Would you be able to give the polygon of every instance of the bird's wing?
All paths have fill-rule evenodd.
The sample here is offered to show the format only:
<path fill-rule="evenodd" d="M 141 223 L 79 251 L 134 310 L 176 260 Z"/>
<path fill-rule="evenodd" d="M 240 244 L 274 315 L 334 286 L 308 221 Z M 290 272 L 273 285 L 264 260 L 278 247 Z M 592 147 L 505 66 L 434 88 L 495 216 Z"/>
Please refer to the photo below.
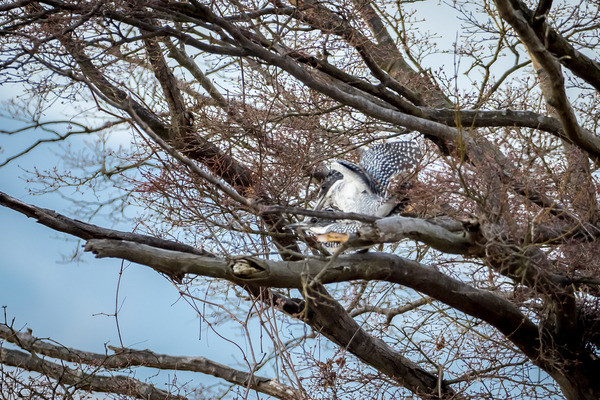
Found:
<path fill-rule="evenodd" d="M 370 173 L 360 166 L 348 161 L 344 160 L 336 160 L 332 165 L 332 169 L 336 169 L 337 171 L 341 172 L 346 183 L 356 185 L 357 189 L 366 190 L 371 190 L 372 183 L 371 180 Z"/>
<path fill-rule="evenodd" d="M 368 174 L 359 166 L 348 161 L 342 160 L 336 160 L 331 164 L 331 168 L 320 189 L 314 209 L 319 210 L 334 207 L 346 212 L 351 212 L 356 211 L 351 204 L 355 196 L 365 190 L 370 191 L 371 184 Z"/>
<path fill-rule="evenodd" d="M 360 222 L 352 220 L 337 220 L 337 221 L 327 226 L 326 232 L 347 233 L 356 233 L 362 225 Z"/>
<path fill-rule="evenodd" d="M 422 157 L 421 151 L 416 143 L 411 141 L 398 141 L 375 145 L 361 155 L 360 165 L 372 179 L 371 180 L 372 184 L 371 189 L 373 192 L 383 196 L 389 185 L 390 181 L 393 177 L 406 170 L 415 166 Z"/>

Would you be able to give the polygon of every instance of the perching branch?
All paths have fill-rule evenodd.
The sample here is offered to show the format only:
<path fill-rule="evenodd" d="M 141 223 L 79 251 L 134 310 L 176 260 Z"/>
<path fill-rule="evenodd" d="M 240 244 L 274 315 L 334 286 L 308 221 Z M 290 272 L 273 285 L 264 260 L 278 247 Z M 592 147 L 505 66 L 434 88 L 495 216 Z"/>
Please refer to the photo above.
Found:
<path fill-rule="evenodd" d="M 353 247 L 360 247 L 376 243 L 392 243 L 407 238 L 421 242 L 443 252 L 453 254 L 467 254 L 477 252 L 479 244 L 475 241 L 481 236 L 476 225 L 472 231 L 452 232 L 439 225 L 435 224 L 435 221 L 430 221 L 414 218 L 397 216 L 380 219 L 376 221 L 371 225 L 366 225 L 361 228 L 355 238 L 350 238 L 349 245 Z"/>

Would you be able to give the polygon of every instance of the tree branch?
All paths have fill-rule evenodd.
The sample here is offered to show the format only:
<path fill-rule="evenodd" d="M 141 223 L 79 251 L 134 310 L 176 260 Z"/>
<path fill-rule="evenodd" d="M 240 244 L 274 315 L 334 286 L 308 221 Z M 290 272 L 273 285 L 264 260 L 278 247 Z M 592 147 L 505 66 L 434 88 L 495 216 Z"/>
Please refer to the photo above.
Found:
<path fill-rule="evenodd" d="M 335 343 L 348 350 L 362 360 L 373 367 L 391 377 L 413 392 L 428 394 L 430 399 L 462 399 L 463 397 L 454 392 L 444 381 L 440 382 L 438 376 L 423 369 L 400 353 L 390 348 L 385 342 L 366 333 L 338 302 L 334 300 L 321 284 L 308 284 L 305 296 L 307 308 L 306 317 L 308 323 L 314 328 Z"/>
<path fill-rule="evenodd" d="M 467 110 L 433 109 L 420 107 L 423 116 L 438 122 L 444 122 L 451 126 L 456 126 L 458 120 L 464 127 L 520 127 L 536 129 L 547 132 L 558 138 L 570 141 L 572 140 L 566 135 L 563 125 L 560 120 L 529 111 L 521 111 L 508 109 L 500 110 Z M 595 135 L 588 130 L 582 128 L 581 133 L 582 137 L 591 142 L 596 141 Z"/>
<path fill-rule="evenodd" d="M 138 350 L 123 348 L 115 348 L 115 354 L 108 355 L 78 350 L 59 345 L 53 344 L 35 337 L 28 332 L 19 332 L 4 324 L 0 324 L 0 337 L 18 346 L 24 350 L 69 362 L 88 365 L 105 369 L 127 369 L 138 366 L 167 370 L 188 371 L 197 372 L 214 376 L 243 387 L 258 391 L 280 399 L 297 399 L 303 397 L 297 390 L 276 380 L 263 377 L 229 367 L 203 357 L 180 357 L 155 353 L 149 350 Z"/>
<path fill-rule="evenodd" d="M 125 232 L 104 228 L 67 217 L 52 210 L 40 208 L 21 201 L 0 191 L 0 205 L 7 207 L 37 220 L 37 222 L 54 230 L 72 235 L 85 240 L 94 239 L 106 239 L 125 240 L 148 245 L 157 248 L 182 252 L 208 257 L 215 257 L 210 253 L 205 251 L 188 245 L 158 238 L 129 232 Z"/>
<path fill-rule="evenodd" d="M 528 21 L 522 10 L 513 8 L 510 0 L 494 0 L 501 15 L 515 30 L 530 53 L 548 74 L 551 92 L 548 97 L 548 103 L 554 107 L 563 125 L 565 133 L 571 142 L 587 152 L 592 159 L 600 162 L 600 138 L 586 133 L 580 126 L 568 99 L 564 86 L 564 78 L 559 64 L 538 37 Z M 519 0 L 512 0 L 518 4 Z"/>
<path fill-rule="evenodd" d="M 405 305 L 391 308 L 385 308 L 377 306 L 367 305 L 363 307 L 355 309 L 348 314 L 354 318 L 360 315 L 367 313 L 377 313 L 381 314 L 385 316 L 389 325 L 395 316 L 400 315 L 413 310 L 424 305 L 429 304 L 432 300 L 431 298 L 425 297 L 412 302 Z"/>
<path fill-rule="evenodd" d="M 378 243 L 394 243 L 406 238 L 419 241 L 445 253 L 456 254 L 466 254 L 478 252 L 478 245 L 475 240 L 481 236 L 478 232 L 478 226 L 472 228 L 471 232 L 464 230 L 458 233 L 449 231 L 443 227 L 427 220 L 415 218 L 397 216 L 380 219 L 376 221 L 372 224 L 361 227 L 357 233 L 355 238 L 351 238 L 347 243 L 352 247 L 361 247 Z"/>
<path fill-rule="evenodd" d="M 75 386 L 82 390 L 95 392 L 119 394 L 146 400 L 186 400 L 187 398 L 183 396 L 175 395 L 130 377 L 118 375 L 114 376 L 102 376 L 95 373 L 86 373 L 48 361 L 42 359 L 33 354 L 29 354 L 16 350 L 0 347 L 0 363 L 26 370 L 40 373 L 64 384 Z"/>

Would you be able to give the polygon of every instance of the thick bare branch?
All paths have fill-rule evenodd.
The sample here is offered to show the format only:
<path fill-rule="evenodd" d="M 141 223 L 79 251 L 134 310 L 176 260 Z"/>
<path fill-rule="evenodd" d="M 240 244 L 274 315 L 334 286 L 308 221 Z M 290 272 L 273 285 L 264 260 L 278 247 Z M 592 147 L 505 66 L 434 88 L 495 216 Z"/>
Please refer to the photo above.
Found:
<path fill-rule="evenodd" d="M 193 134 L 191 127 L 193 124 L 193 119 L 190 112 L 186 110 L 185 100 L 177 85 L 177 81 L 163 54 L 163 51 L 157 38 L 144 38 L 144 44 L 155 76 L 163 92 L 163 96 L 166 100 L 171 114 L 171 129 L 172 137 L 169 138 L 173 143 L 178 141 L 173 139 L 184 139 Z"/>
<path fill-rule="evenodd" d="M 538 329 L 510 302 L 489 292 L 476 289 L 422 264 L 393 255 L 378 253 L 357 254 L 346 256 L 341 256 L 334 260 L 310 259 L 302 261 L 269 261 L 251 257 L 236 257 L 229 259 L 210 258 L 153 248 L 149 246 L 130 242 L 98 239 L 88 241 L 86 249 L 101 258 L 105 257 L 120 258 L 148 266 L 160 272 L 172 275 L 191 274 L 226 279 L 239 285 L 246 285 L 302 289 L 314 277 L 319 274 L 321 283 L 330 283 L 357 280 L 381 280 L 401 284 L 417 290 L 475 317 L 485 320 L 504 333 L 530 356 L 535 356 L 538 350 L 536 346 Z M 327 265 L 327 270 L 321 273 Z"/>
<path fill-rule="evenodd" d="M 465 230 L 457 233 L 449 231 L 435 222 L 414 218 L 397 216 L 385 218 L 376 221 L 371 225 L 367 225 L 361 228 L 357 234 L 357 238 L 350 240 L 348 244 L 353 247 L 360 247 L 371 244 L 378 243 L 392 243 L 407 238 L 421 242 L 443 252 L 453 254 L 466 254 L 478 252 L 479 245 L 476 241 L 479 236 L 477 230 L 469 231 Z"/>

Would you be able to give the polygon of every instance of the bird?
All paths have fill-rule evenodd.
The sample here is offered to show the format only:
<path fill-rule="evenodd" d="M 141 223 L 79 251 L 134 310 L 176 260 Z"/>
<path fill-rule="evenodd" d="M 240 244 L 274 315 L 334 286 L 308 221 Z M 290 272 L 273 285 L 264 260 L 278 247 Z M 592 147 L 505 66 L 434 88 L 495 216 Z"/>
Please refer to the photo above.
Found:
<path fill-rule="evenodd" d="M 417 165 L 421 157 L 421 152 L 417 144 L 412 141 L 399 141 L 378 144 L 363 152 L 358 165 L 345 160 L 336 160 L 331 163 L 331 167 L 321 186 L 314 209 L 320 210 L 333 208 L 343 212 L 354 212 L 379 217 L 387 216 L 393 211 L 398 202 L 398 197 L 389 195 L 388 191 L 391 179 Z"/>
<path fill-rule="evenodd" d="M 396 212 L 401 201 L 399 197 L 389 193 L 390 182 L 396 176 L 416 166 L 422 156 L 418 145 L 412 141 L 397 141 L 378 144 L 363 152 L 358 165 L 346 160 L 336 160 L 332 162 L 329 170 L 321 185 L 313 210 L 322 210 L 339 211 L 349 213 L 358 213 L 378 217 L 384 217 Z M 337 247 L 360 229 L 363 223 L 353 220 L 339 220 L 314 217 L 305 222 L 289 225 L 289 229 L 305 232 L 313 236 L 326 247 L 332 248 Z"/>

